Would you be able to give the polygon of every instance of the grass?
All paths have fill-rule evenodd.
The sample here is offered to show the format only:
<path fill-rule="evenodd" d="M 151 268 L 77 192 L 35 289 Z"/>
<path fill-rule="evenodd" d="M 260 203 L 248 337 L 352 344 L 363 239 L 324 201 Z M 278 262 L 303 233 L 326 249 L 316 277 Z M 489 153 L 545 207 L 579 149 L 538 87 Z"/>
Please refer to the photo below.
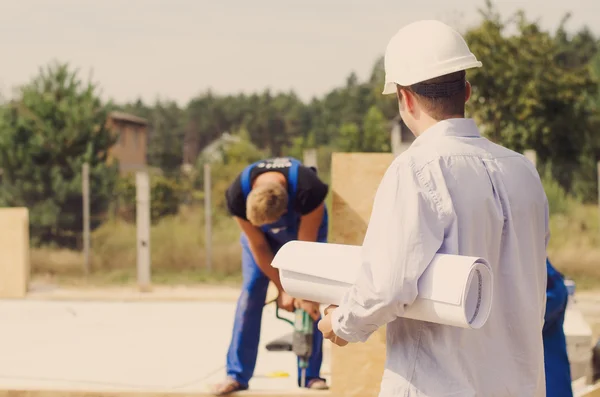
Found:
<path fill-rule="evenodd" d="M 152 282 L 158 284 L 167 284 L 190 285 L 202 283 L 237 284 L 241 283 L 241 248 L 239 243 L 240 231 L 231 217 L 222 208 L 214 210 L 213 217 L 212 258 L 212 270 L 207 269 L 204 232 L 204 208 L 200 206 L 183 206 L 178 215 L 164 218 L 151 227 L 151 252 Z M 43 247 L 31 249 L 32 274 L 35 280 L 73 286 L 100 286 L 133 284 L 136 279 L 136 247 L 137 241 L 135 224 L 114 218 L 92 233 L 91 249 L 92 253 L 92 273 L 86 277 L 83 271 L 84 258 L 81 252 Z M 214 185 L 214 198 L 222 197 L 228 183 Z M 319 175 L 326 183 L 330 183 L 329 166 Z M 332 195 L 328 194 L 326 201 L 327 207 L 331 208 Z M 218 200 L 213 204 L 218 207 L 223 205 Z"/>
<path fill-rule="evenodd" d="M 241 249 L 239 243 L 239 231 L 232 219 L 220 212 L 213 214 L 212 272 L 208 269 L 206 257 L 204 234 L 204 209 L 199 207 L 183 207 L 178 215 L 164 218 L 151 228 L 151 239 L 150 244 L 153 282 L 169 284 L 193 284 L 210 282 L 235 283 L 240 281 L 240 263 Z M 85 278 L 83 271 L 84 258 L 82 253 L 68 250 L 58 250 L 44 247 L 32 249 L 31 254 L 32 271 L 35 278 L 70 285 L 93 285 L 126 284 L 134 282 L 136 277 L 136 225 L 119 220 L 111 220 L 92 234 L 91 274 Z"/>
<path fill-rule="evenodd" d="M 213 222 L 212 271 L 207 270 L 204 234 L 204 208 L 197 207 L 182 207 L 178 215 L 161 219 L 151 230 L 152 282 L 163 284 L 193 284 L 204 283 L 237 284 L 241 281 L 241 248 L 239 244 L 239 229 L 231 218 L 222 210 L 214 210 Z M 92 234 L 92 275 L 83 277 L 83 255 L 79 252 L 46 248 L 34 248 L 31 252 L 33 278 L 48 280 L 67 285 L 104 285 L 127 284 L 135 282 L 136 256 L 136 225 L 112 219 Z M 551 218 L 551 237 L 548 251 L 551 262 L 568 277 L 576 280 L 578 290 L 600 287 L 600 211 L 597 206 L 580 204 L 567 197 L 562 190 L 546 182 L 545 187 L 553 214 Z M 319 175 L 329 184 L 330 180 L 327 171 Z M 327 206 L 331 208 L 332 193 L 327 196 Z"/>
<path fill-rule="evenodd" d="M 584 205 L 572 203 L 565 213 L 553 215 L 550 222 L 551 236 L 548 250 L 550 260 L 562 273 L 576 281 L 578 289 L 586 289 L 600 286 L 600 209 L 594 205 Z"/>

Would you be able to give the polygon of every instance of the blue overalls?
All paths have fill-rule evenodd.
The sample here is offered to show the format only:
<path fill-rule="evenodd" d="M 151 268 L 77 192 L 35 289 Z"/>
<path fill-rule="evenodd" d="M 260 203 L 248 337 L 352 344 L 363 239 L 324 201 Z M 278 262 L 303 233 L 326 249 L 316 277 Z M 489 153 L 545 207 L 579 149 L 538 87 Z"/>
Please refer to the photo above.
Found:
<path fill-rule="evenodd" d="M 232 377 L 244 387 L 248 386 L 249 381 L 254 372 L 258 351 L 263 307 L 265 302 L 269 280 L 260 269 L 255 261 L 246 236 L 241 233 L 243 286 L 237 304 L 232 337 L 227 356 L 227 375 Z M 296 195 L 299 161 L 289 157 L 291 163 L 288 179 L 288 210 L 279 220 L 274 223 L 261 227 L 274 254 L 287 242 L 297 239 L 300 215 L 294 211 L 293 206 Z M 322 349 L 323 337 L 315 321 L 312 353 L 306 373 L 306 383 L 315 378 L 319 378 L 322 359 Z M 241 177 L 241 181 L 243 193 L 246 199 L 251 189 L 250 172 L 260 161 L 250 165 L 243 170 Z M 327 242 L 328 224 L 327 208 L 325 212 L 318 234 L 318 242 Z M 298 384 L 300 387 L 300 369 L 298 369 Z"/>
<path fill-rule="evenodd" d="M 553 267 L 548 259 L 546 261 L 548 278 L 546 295 L 547 299 L 544 319 L 545 321 L 542 333 L 543 337 L 546 389 L 546 397 L 573 397 L 569 360 L 567 355 L 566 340 L 563 327 L 568 296 L 568 292 L 563 280 L 563 276 Z"/>

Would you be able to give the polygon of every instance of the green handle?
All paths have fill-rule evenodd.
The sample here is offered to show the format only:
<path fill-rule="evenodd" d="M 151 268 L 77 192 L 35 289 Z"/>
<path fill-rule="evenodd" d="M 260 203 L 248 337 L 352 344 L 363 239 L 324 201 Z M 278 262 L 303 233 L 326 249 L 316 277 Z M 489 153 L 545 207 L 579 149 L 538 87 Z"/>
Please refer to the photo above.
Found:
<path fill-rule="evenodd" d="M 286 322 L 293 326 L 294 326 L 294 322 L 286 318 L 279 315 L 279 307 L 275 300 L 276 312 L 276 318 L 277 318 Z"/>

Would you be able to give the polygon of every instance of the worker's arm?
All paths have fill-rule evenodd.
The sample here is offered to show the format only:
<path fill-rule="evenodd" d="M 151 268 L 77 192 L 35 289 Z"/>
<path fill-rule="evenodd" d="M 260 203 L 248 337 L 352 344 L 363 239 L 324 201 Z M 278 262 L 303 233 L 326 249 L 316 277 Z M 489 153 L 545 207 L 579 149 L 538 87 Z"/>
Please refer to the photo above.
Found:
<path fill-rule="evenodd" d="M 568 297 L 568 292 L 561 274 L 553 267 L 548 259 L 546 260 L 547 274 L 547 278 L 546 303 L 545 310 L 543 331 L 551 327 L 563 317 L 566 308 Z"/>
<path fill-rule="evenodd" d="M 320 229 L 325 211 L 325 205 L 323 202 L 313 210 L 305 215 L 301 216 L 300 224 L 298 232 L 298 240 L 305 241 L 310 241 L 314 242 L 317 241 L 319 230 Z M 296 300 L 296 307 L 299 307 L 303 309 L 316 321 L 320 318 L 320 306 L 318 302 L 300 300 Z"/>
<path fill-rule="evenodd" d="M 279 276 L 279 272 L 271 265 L 274 255 L 266 239 L 264 234 L 260 229 L 249 222 L 238 217 L 234 218 L 247 238 L 249 243 L 250 249 L 254 257 L 257 264 L 262 271 L 275 285 L 279 291 L 283 291 Z"/>
<path fill-rule="evenodd" d="M 364 342 L 380 327 L 402 315 L 406 306 L 412 304 L 417 296 L 417 282 L 443 243 L 445 228 L 451 218 L 450 206 L 431 187 L 436 186 L 438 190 L 444 190 L 444 183 L 440 169 L 415 169 L 410 159 L 403 159 L 394 162 L 387 171 L 377 191 L 370 220 L 362 249 L 362 267 L 354 284 L 345 295 L 339 307 L 332 311 L 331 326 L 335 335 L 349 342 Z"/>
<path fill-rule="evenodd" d="M 319 206 L 309 213 L 305 215 L 301 216 L 299 229 L 298 232 L 298 240 L 305 241 L 310 241 L 314 242 L 317 241 L 318 234 L 323 218 L 325 210 L 325 206 L 323 202 Z"/>

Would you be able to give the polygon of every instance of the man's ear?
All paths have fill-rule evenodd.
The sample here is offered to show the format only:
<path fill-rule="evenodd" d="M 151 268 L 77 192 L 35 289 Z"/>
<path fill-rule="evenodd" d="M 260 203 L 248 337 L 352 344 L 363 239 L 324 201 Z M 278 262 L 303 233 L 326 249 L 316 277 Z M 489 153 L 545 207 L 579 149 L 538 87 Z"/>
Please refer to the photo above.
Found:
<path fill-rule="evenodd" d="M 397 88 L 399 103 L 400 101 L 400 106 L 403 110 L 412 114 L 414 112 L 416 103 L 416 98 L 410 91 L 400 87 Z"/>
<path fill-rule="evenodd" d="M 465 95 L 465 103 L 469 101 L 470 98 L 472 93 L 472 89 L 471 85 L 467 80 L 466 84 Z"/>

